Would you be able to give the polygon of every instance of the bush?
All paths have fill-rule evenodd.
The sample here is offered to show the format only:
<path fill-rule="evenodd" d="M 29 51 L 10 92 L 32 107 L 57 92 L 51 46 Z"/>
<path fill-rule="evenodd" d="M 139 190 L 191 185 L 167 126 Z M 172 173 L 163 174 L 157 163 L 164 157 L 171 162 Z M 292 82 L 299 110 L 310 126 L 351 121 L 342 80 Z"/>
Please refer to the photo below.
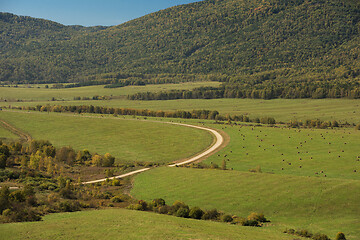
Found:
<path fill-rule="evenodd" d="M 307 230 L 297 230 L 295 233 L 296 235 L 304 237 L 309 238 L 313 237 L 313 234 Z"/>
<path fill-rule="evenodd" d="M 138 204 L 141 205 L 141 209 L 138 210 L 144 211 L 148 210 L 148 206 L 147 202 L 143 200 L 139 200 Z"/>
<path fill-rule="evenodd" d="M 345 234 L 341 232 L 338 232 L 336 236 L 335 240 L 346 240 Z"/>
<path fill-rule="evenodd" d="M 165 200 L 160 198 L 158 199 L 154 199 L 152 202 L 152 204 L 154 207 L 163 206 L 165 205 Z"/>
<path fill-rule="evenodd" d="M 73 202 L 69 201 L 64 201 L 57 204 L 57 206 L 58 210 L 62 212 L 70 212 L 79 211 L 80 209 L 80 203 L 76 201 Z"/>
<path fill-rule="evenodd" d="M 195 207 L 191 208 L 191 209 L 189 213 L 189 217 L 195 219 L 201 219 L 204 213 L 204 211 L 203 211 L 198 207 Z"/>
<path fill-rule="evenodd" d="M 119 196 L 115 196 L 111 198 L 110 201 L 114 203 L 124 202 L 123 201 L 123 199 Z"/>
<path fill-rule="evenodd" d="M 241 224 L 243 226 L 251 226 L 258 227 L 260 226 L 258 221 L 254 220 L 249 220 L 248 219 L 244 220 Z"/>
<path fill-rule="evenodd" d="M 312 238 L 314 240 L 330 240 L 330 239 L 327 235 L 323 234 L 320 234 L 319 233 L 315 234 Z"/>
<path fill-rule="evenodd" d="M 212 209 L 214 210 L 209 210 L 205 211 L 205 212 L 202 217 L 203 220 L 217 220 L 220 214 L 219 213 L 216 209 Z"/>
<path fill-rule="evenodd" d="M 175 201 L 172 206 L 174 212 L 176 212 L 181 208 L 187 208 L 189 211 L 189 208 L 184 202 L 180 201 Z"/>
<path fill-rule="evenodd" d="M 185 207 L 182 207 L 178 209 L 176 213 L 176 216 L 179 217 L 188 218 L 189 216 L 189 209 Z"/>
<path fill-rule="evenodd" d="M 232 216 L 230 215 L 223 215 L 221 218 L 222 221 L 225 222 L 232 222 L 233 220 Z"/>
<path fill-rule="evenodd" d="M 140 204 L 130 204 L 127 208 L 127 209 L 134 210 L 143 211 L 142 208 L 143 210 L 143 206 Z"/>
<path fill-rule="evenodd" d="M 255 212 L 251 213 L 248 217 L 248 220 L 254 220 L 256 221 L 261 222 L 263 223 L 268 221 L 264 216 L 264 214 L 260 213 L 262 214 L 254 213 Z"/>

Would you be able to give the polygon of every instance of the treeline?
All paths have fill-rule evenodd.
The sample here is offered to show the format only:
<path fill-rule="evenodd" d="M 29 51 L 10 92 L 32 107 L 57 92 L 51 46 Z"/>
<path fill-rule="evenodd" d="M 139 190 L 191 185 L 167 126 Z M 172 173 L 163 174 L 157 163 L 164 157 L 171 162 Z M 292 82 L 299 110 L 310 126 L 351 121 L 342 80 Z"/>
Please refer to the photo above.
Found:
<path fill-rule="evenodd" d="M 222 213 L 215 209 L 205 211 L 198 207 L 193 207 L 191 208 L 182 201 L 176 201 L 171 205 L 167 205 L 164 199 L 158 198 L 160 199 L 155 199 L 150 202 L 147 202 L 143 200 L 140 200 L 136 203 L 132 204 L 127 207 L 129 209 L 143 211 L 152 211 L 161 214 L 173 215 L 177 217 L 197 219 L 200 220 L 205 220 L 220 221 L 228 223 L 237 224 L 244 226 L 248 226 L 261 227 L 265 223 L 270 221 L 265 218 L 264 214 L 252 213 L 246 218 L 239 217 L 232 215 Z"/>
<path fill-rule="evenodd" d="M 342 123 L 336 120 L 328 121 L 318 119 L 296 120 L 291 120 L 288 122 L 278 122 L 272 117 L 259 117 L 251 118 L 246 115 L 233 115 L 227 114 L 224 116 L 219 114 L 219 112 L 215 110 L 202 110 L 184 111 L 180 110 L 172 112 L 173 111 L 156 111 L 143 109 L 118 108 L 95 106 L 91 105 L 71 106 L 49 105 L 38 105 L 35 107 L 28 106 L 20 107 L 10 107 L 13 109 L 46 112 L 61 112 L 76 113 L 80 114 L 83 113 L 106 114 L 110 114 L 116 116 L 120 115 L 150 117 L 171 118 L 194 119 L 214 120 L 221 124 L 224 120 L 228 124 L 232 124 L 237 122 L 261 124 L 268 124 L 272 125 L 277 124 L 285 124 L 293 128 L 317 128 L 321 129 L 343 127 L 352 125 L 348 122 Z M 355 128 L 360 128 L 360 124 L 358 124 Z"/>
<path fill-rule="evenodd" d="M 117 108 L 96 106 L 90 105 L 73 106 L 47 105 L 38 105 L 35 107 L 28 106 L 24 107 L 12 107 L 12 109 L 27 110 L 37 111 L 44 112 L 63 112 L 80 113 L 111 114 L 116 116 L 119 115 L 142 116 L 147 117 L 159 117 L 172 118 L 195 119 L 205 119 L 221 121 L 228 121 L 251 122 L 267 124 L 276 124 L 276 120 L 271 117 L 266 117 L 250 119 L 249 116 L 243 115 L 237 115 L 231 116 L 228 114 L 225 116 L 220 115 L 218 111 L 214 110 L 200 110 L 186 111 L 180 110 L 172 112 L 173 111 L 156 111 L 144 109 Z"/>
<path fill-rule="evenodd" d="M 240 98 L 267 99 L 265 100 L 280 98 L 290 99 L 309 98 L 315 99 L 330 98 L 341 98 L 360 99 L 360 84 L 359 80 L 339 86 L 339 85 L 317 83 L 319 84 L 309 83 L 306 84 L 302 83 L 286 84 L 277 84 L 276 82 L 272 82 L 271 87 L 266 86 L 270 84 L 254 83 L 253 85 L 236 83 L 225 83 L 220 87 L 217 88 L 213 87 L 202 87 L 191 90 L 173 90 L 165 92 L 164 91 L 158 92 L 142 92 L 127 96 L 129 100 L 163 100 L 186 99 L 207 99 L 230 98 Z"/>

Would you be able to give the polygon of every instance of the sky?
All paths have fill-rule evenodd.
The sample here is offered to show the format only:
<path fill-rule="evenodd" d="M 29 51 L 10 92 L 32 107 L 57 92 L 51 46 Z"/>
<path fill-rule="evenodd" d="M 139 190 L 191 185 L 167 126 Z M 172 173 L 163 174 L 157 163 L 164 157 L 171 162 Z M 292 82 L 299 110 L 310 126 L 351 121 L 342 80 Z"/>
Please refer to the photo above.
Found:
<path fill-rule="evenodd" d="M 178 5 L 201 1 L 199 0 L 0 0 L 0 12 L 9 12 L 18 15 L 47 19 L 66 25 L 99 26 L 97 25 L 108 26 L 117 25 L 159 10 Z"/>

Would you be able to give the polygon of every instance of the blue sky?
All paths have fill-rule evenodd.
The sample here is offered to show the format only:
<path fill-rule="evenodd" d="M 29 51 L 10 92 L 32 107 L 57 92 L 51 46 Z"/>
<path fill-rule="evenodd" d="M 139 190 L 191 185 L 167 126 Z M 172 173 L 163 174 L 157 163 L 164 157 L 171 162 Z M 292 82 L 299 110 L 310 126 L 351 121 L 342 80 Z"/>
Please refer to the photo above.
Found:
<path fill-rule="evenodd" d="M 0 12 L 9 12 L 18 15 L 28 16 L 46 19 L 61 23 L 67 25 L 75 25 L 92 26 L 101 25 L 105 26 L 116 25 L 168 7 L 200 1 L 198 0 L 0 0 Z"/>

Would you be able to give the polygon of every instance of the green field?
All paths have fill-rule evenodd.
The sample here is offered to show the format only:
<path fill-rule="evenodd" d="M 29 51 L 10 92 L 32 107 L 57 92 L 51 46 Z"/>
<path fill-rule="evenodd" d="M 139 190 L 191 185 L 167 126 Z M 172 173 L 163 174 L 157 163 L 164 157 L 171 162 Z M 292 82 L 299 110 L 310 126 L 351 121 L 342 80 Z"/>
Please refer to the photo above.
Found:
<path fill-rule="evenodd" d="M 356 180 L 337 179 L 310 177 L 303 177 L 262 173 L 263 174 L 234 171 L 191 169 L 162 167 L 136 176 L 132 195 L 139 199 L 150 200 L 157 198 L 163 198 L 169 203 L 179 200 L 183 201 L 192 206 L 199 206 L 205 209 L 216 208 L 225 212 L 245 217 L 252 212 L 261 212 L 272 221 L 273 226 L 280 231 L 286 228 L 307 229 L 313 232 L 322 232 L 333 238 L 338 231 L 343 231 L 349 239 L 359 239 L 360 233 L 360 224 L 359 220 L 360 206 L 358 202 L 360 194 L 360 181 Z"/>
<path fill-rule="evenodd" d="M 5 139 L 14 140 L 18 138 L 19 137 L 15 135 L 9 131 L 4 128 L 2 128 L 4 127 L 0 125 L 0 139 Z"/>
<path fill-rule="evenodd" d="M 294 238 L 291 236 L 269 228 L 261 228 L 243 227 L 236 225 L 231 225 L 223 223 L 180 218 L 152 213 L 126 210 L 122 209 L 107 209 L 109 210 L 89 211 L 70 213 L 53 214 L 44 217 L 44 221 L 40 222 L 20 223 L 6 224 L 0 225 L 0 239 L 8 240 L 25 239 L 120 239 L 213 239 L 266 240 L 270 239 L 289 240 Z"/>
<path fill-rule="evenodd" d="M 53 102 L 49 101 L 31 102 L 22 102 L 0 103 L 0 105 L 7 106 L 35 106 L 38 104 L 44 105 L 48 104 L 55 105 L 89 105 L 128 108 L 158 110 L 168 111 L 183 110 L 187 111 L 204 109 L 211 110 L 217 110 L 223 115 L 229 114 L 234 115 L 247 115 L 251 118 L 266 116 L 274 117 L 278 121 L 288 122 L 293 119 L 302 120 L 312 119 L 331 120 L 336 120 L 343 123 L 347 122 L 356 124 L 360 122 L 360 100 L 344 99 L 277 99 L 271 100 L 249 99 L 211 99 L 207 100 L 199 99 L 180 100 L 154 101 L 134 101 L 123 99 L 116 99 L 112 100 L 84 101 L 59 101 Z M 151 92 L 151 89 L 146 90 Z"/>
<path fill-rule="evenodd" d="M 0 118 L 8 122 L 14 126 L 28 133 L 35 139 L 41 139 L 48 140 L 58 147 L 63 146 L 71 146 L 75 149 L 80 150 L 87 149 L 91 152 L 96 152 L 100 154 L 110 153 L 115 156 L 118 162 L 154 162 L 165 163 L 170 162 L 188 157 L 200 152 L 209 146 L 212 142 L 212 136 L 206 131 L 156 122 L 142 121 L 130 118 L 114 118 L 94 116 L 82 117 L 78 115 L 68 114 L 44 113 L 34 112 L 30 113 L 24 112 L 9 112 L 1 111 Z"/>
<path fill-rule="evenodd" d="M 223 130 L 230 136 L 231 140 L 227 147 L 217 154 L 212 156 L 204 161 L 209 164 L 212 162 L 216 163 L 220 166 L 223 160 L 227 160 L 227 167 L 236 170 L 245 171 L 260 166 L 263 172 L 282 174 L 287 174 L 297 176 L 313 176 L 350 179 L 360 180 L 360 131 L 352 129 L 292 129 L 281 127 L 272 127 L 232 126 L 227 126 L 211 125 Z"/>
<path fill-rule="evenodd" d="M 0 100 L 6 99 L 8 102 L 20 100 L 33 101 L 47 101 L 53 98 L 58 99 L 68 100 L 72 100 L 76 97 L 89 97 L 91 98 L 96 95 L 101 96 L 110 96 L 123 97 L 140 92 L 154 92 L 174 90 L 190 90 L 195 88 L 207 86 L 211 86 L 216 87 L 221 84 L 218 82 L 186 82 L 188 83 L 170 84 L 151 85 L 141 86 L 130 86 L 119 88 L 104 88 L 104 85 L 92 86 L 73 88 L 53 89 L 49 88 L 47 89 L 41 86 L 28 88 L 29 87 L 24 86 L 16 88 L 14 87 L 0 87 Z"/>

